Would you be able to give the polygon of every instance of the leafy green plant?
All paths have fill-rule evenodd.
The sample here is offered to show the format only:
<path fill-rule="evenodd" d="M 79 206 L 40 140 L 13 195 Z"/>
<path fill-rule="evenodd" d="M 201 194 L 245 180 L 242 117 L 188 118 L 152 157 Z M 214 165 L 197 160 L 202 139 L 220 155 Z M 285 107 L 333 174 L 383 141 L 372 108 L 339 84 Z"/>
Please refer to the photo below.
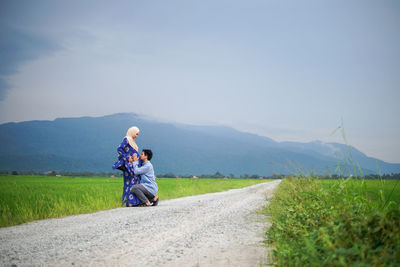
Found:
<path fill-rule="evenodd" d="M 273 223 L 267 234 L 268 243 L 274 246 L 273 257 L 276 265 L 281 266 L 398 266 L 400 262 L 400 198 L 390 202 L 390 205 L 384 205 L 380 196 L 379 187 L 368 186 L 365 181 L 351 181 L 347 180 L 327 181 L 319 181 L 312 178 L 300 179 L 291 178 L 283 181 L 265 212 L 269 214 Z"/>

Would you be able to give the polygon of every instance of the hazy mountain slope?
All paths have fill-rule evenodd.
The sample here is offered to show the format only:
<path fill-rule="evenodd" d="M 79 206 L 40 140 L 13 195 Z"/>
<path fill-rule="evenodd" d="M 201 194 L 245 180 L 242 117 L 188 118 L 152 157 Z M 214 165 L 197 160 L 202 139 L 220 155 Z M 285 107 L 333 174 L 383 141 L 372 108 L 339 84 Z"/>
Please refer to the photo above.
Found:
<path fill-rule="evenodd" d="M 136 125 L 140 128 L 141 133 L 137 141 L 140 149 L 151 148 L 155 155 L 152 161 L 158 173 L 172 172 L 178 174 L 200 174 L 221 172 L 227 175 L 231 173 L 238 175 L 246 173 L 251 174 L 269 175 L 277 173 L 309 172 L 313 170 L 320 173 L 328 173 L 333 171 L 338 163 L 343 159 L 342 155 L 348 148 L 342 144 L 315 142 L 306 143 L 286 142 L 276 142 L 269 138 L 237 131 L 229 127 L 219 126 L 194 126 L 161 122 L 131 113 L 122 113 L 101 117 L 63 118 L 52 121 L 32 121 L 17 123 L 9 123 L 0 125 L 0 169 L 6 170 L 73 171 L 110 171 L 116 157 L 116 149 L 125 135 L 126 131 L 130 126 Z M 400 164 L 391 164 L 368 157 L 354 148 L 351 148 L 353 159 L 360 164 L 366 173 L 372 173 L 377 171 L 377 162 L 380 167 L 382 173 L 400 172 Z"/>

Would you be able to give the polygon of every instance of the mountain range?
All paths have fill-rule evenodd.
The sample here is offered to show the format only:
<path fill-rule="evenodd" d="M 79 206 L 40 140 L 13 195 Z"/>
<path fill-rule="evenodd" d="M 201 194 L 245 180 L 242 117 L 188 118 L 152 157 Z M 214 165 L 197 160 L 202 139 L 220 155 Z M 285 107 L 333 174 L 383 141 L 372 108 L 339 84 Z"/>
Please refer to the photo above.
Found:
<path fill-rule="evenodd" d="M 393 164 L 369 157 L 355 148 L 344 144 L 315 141 L 307 143 L 291 142 L 277 142 L 267 137 L 239 131 L 225 126 L 197 126 L 163 122 L 133 113 L 120 113 L 101 117 L 60 118 L 52 121 L 31 121 L 0 124 L 0 170 L 33 171 L 73 171 L 112 172 L 111 167 L 116 159 L 118 147 L 130 126 L 137 126 L 141 129 L 137 142 L 140 149 L 151 148 L 154 154 L 152 161 L 157 174 L 173 173 L 181 175 L 188 174 L 199 175 L 219 172 L 228 175 L 256 174 L 266 176 L 277 174 L 307 174 L 311 172 L 325 175 L 340 172 L 346 175 L 356 172 L 371 173 L 400 173 L 400 164 Z"/>

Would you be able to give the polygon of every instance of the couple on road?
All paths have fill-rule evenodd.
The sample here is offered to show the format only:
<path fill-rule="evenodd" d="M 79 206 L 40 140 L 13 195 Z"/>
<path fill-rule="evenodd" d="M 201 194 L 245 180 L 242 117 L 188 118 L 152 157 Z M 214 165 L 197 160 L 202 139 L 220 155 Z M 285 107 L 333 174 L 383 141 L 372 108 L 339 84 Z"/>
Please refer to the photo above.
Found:
<path fill-rule="evenodd" d="M 149 149 L 143 149 L 140 157 L 138 152 L 139 150 L 135 140 L 141 131 L 135 125 L 134 127 L 129 128 L 125 137 L 117 149 L 118 153 L 118 161 L 111 167 L 114 169 L 120 169 L 123 173 L 124 181 L 124 185 L 122 197 L 122 201 L 127 207 L 138 206 L 157 206 L 159 199 L 156 195 L 158 191 L 158 186 L 155 180 L 154 170 L 150 161 L 153 155 L 152 151 Z"/>

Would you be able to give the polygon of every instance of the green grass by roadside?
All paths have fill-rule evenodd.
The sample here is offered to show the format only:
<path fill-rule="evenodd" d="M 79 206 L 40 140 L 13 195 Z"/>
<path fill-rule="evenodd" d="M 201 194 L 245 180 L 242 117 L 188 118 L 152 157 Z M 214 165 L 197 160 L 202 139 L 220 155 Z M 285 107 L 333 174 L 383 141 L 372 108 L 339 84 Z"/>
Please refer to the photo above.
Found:
<path fill-rule="evenodd" d="M 273 261 L 278 266 L 400 266 L 400 197 L 399 188 L 392 190 L 396 185 L 397 181 L 330 180 L 317 180 L 309 178 L 306 179 L 284 179 L 264 212 L 271 216 L 272 226 L 267 232 L 267 241 L 273 248 Z"/>
<path fill-rule="evenodd" d="M 22 176 L 2 175 L 0 178 L 0 227 L 9 226 L 36 220 L 50 218 L 61 217 L 69 215 L 87 213 L 114 208 L 121 207 L 121 199 L 123 184 L 122 179 L 114 178 L 84 177 L 58 177 L 36 176 Z M 258 183 L 267 181 L 268 180 L 220 179 L 162 179 L 156 179 L 159 186 L 159 198 L 163 200 L 198 194 L 223 191 L 229 189 L 245 187 Z"/>

